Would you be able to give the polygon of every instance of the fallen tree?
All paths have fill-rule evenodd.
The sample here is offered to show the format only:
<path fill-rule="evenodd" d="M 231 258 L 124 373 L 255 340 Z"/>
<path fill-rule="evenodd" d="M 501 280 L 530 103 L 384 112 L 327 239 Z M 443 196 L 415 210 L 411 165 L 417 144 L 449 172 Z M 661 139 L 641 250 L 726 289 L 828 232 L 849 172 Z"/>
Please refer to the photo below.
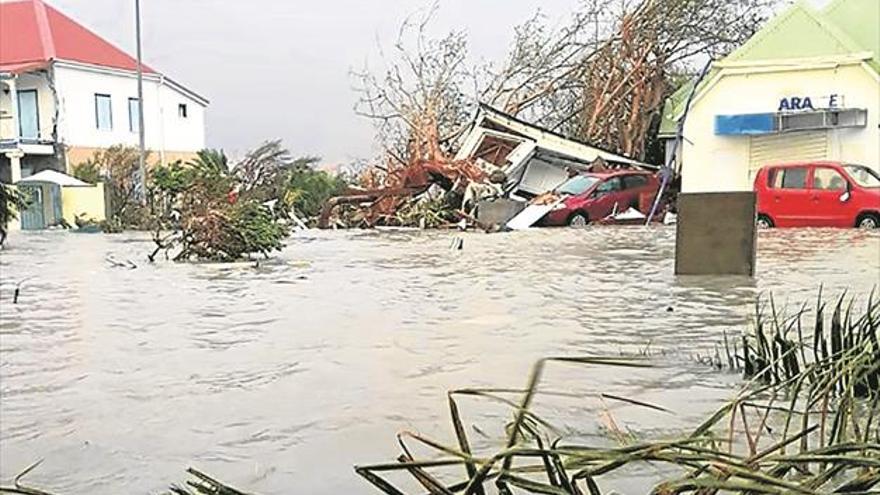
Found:
<path fill-rule="evenodd" d="M 323 173 L 311 169 L 314 158 L 294 159 L 279 141 L 270 141 L 246 154 L 240 161 L 231 165 L 223 152 L 205 149 L 189 164 L 177 163 L 153 169 L 151 180 L 154 200 L 162 206 L 154 217 L 153 239 L 156 247 L 149 257 L 153 261 L 162 252 L 175 261 L 200 260 L 227 262 L 239 260 L 254 254 L 265 256 L 282 248 L 293 208 L 304 203 L 306 197 L 312 206 L 340 186 Z"/>
<path fill-rule="evenodd" d="M 540 14 L 515 28 L 515 36 L 507 58 L 500 64 L 473 65 L 469 62 L 467 35 L 458 30 L 436 39 L 427 35 L 434 9 L 417 19 L 405 20 L 398 39 L 378 70 L 367 69 L 353 73 L 359 97 L 354 109 L 375 124 L 377 140 L 384 151 L 375 168 L 382 172 L 394 167 L 412 166 L 423 161 L 453 158 L 480 102 L 513 116 L 640 161 L 660 162 L 656 137 L 663 103 L 682 78 L 695 71 L 702 58 L 724 55 L 747 40 L 758 30 L 780 0 L 639 0 L 596 0 L 582 3 L 563 27 L 552 30 Z"/>

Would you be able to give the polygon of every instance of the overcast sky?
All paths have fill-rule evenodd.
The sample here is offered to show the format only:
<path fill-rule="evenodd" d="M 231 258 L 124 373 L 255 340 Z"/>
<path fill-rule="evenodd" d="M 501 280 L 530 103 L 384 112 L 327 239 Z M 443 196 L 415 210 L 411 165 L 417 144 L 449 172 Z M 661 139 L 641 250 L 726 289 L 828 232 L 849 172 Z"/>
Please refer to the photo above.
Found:
<path fill-rule="evenodd" d="M 400 24 L 406 17 L 430 6 L 429 0 L 142 0 L 145 62 L 212 100 L 207 116 L 208 145 L 237 154 L 269 138 L 281 138 L 296 155 L 312 154 L 323 157 L 325 163 L 340 163 L 373 155 L 372 125 L 354 114 L 351 70 L 377 58 L 379 42 L 387 47 L 395 40 Z M 433 28 L 442 34 L 451 29 L 465 30 L 470 38 L 472 58 L 493 60 L 503 57 L 512 38 L 512 28 L 534 14 L 540 8 L 554 24 L 560 22 L 577 6 L 577 0 L 441 0 Z M 46 1 L 125 50 L 134 53 L 133 0 L 48 0 Z"/>

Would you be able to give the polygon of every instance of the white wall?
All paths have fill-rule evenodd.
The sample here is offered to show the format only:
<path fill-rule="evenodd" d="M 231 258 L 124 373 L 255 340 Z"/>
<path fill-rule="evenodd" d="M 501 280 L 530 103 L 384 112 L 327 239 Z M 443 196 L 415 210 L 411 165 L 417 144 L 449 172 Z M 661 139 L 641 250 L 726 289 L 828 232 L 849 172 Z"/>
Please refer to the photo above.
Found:
<path fill-rule="evenodd" d="M 860 163 L 880 171 L 880 80 L 859 64 L 834 68 L 760 73 L 735 73 L 729 69 L 722 70 L 723 77 L 693 104 L 685 125 L 682 176 L 682 192 L 749 191 L 753 186 L 749 173 L 750 141 L 749 136 L 716 136 L 714 130 L 715 116 L 756 113 L 776 113 L 781 99 L 792 96 L 818 98 L 836 94 L 843 98 L 842 107 L 868 109 L 868 125 L 863 128 L 838 128 L 830 131 L 826 159 Z M 813 102 L 817 109 L 823 103 Z"/>
<path fill-rule="evenodd" d="M 128 99 L 137 97 L 137 81 L 135 75 L 114 71 L 95 70 L 77 66 L 55 65 L 55 81 L 60 105 L 59 140 L 68 146 L 90 148 L 103 148 L 118 144 L 137 146 L 138 140 L 137 126 L 134 131 L 130 130 Z M 205 109 L 200 102 L 152 76 L 144 79 L 144 112 L 146 145 L 150 150 L 184 152 L 197 151 L 205 147 L 204 115 Z M 99 130 L 96 123 L 95 94 L 107 94 L 111 96 L 113 130 Z M 182 103 L 187 105 L 187 118 L 178 117 L 178 105 Z"/>
<path fill-rule="evenodd" d="M 160 111 L 162 115 L 162 136 L 164 146 L 156 149 L 164 149 L 170 151 L 198 151 L 205 148 L 205 112 L 206 108 L 195 100 L 185 95 L 167 83 L 158 85 L 160 104 Z M 178 108 L 181 103 L 187 106 L 187 118 L 181 118 L 178 114 Z"/>

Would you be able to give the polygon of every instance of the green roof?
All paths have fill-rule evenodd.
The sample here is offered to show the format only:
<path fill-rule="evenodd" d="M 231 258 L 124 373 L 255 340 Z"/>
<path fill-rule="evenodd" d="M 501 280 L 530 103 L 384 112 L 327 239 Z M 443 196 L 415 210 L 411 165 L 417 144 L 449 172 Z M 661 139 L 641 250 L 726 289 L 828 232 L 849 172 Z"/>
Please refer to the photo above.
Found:
<path fill-rule="evenodd" d="M 725 58 L 723 62 L 754 62 L 854 54 L 862 52 L 872 52 L 872 58 L 868 64 L 880 75 L 880 0 L 835 0 L 822 10 L 818 12 L 801 0 L 769 22 L 746 43 Z M 690 81 L 668 98 L 664 107 L 659 135 L 673 136 L 677 129 L 677 120 L 683 112 L 688 96 L 692 90 L 694 81 Z M 706 84 L 718 71 L 714 68 L 704 79 L 701 84 Z"/>
<path fill-rule="evenodd" d="M 873 52 L 872 65 L 880 74 L 880 1 L 874 0 L 836 0 L 823 10 L 822 16 L 843 32 L 863 51 Z"/>
<path fill-rule="evenodd" d="M 684 110 L 685 105 L 689 96 L 693 90 L 697 79 L 695 78 L 688 81 L 672 94 L 665 102 L 661 117 L 661 122 L 659 132 L 659 136 L 675 136 L 677 133 L 678 117 Z"/>

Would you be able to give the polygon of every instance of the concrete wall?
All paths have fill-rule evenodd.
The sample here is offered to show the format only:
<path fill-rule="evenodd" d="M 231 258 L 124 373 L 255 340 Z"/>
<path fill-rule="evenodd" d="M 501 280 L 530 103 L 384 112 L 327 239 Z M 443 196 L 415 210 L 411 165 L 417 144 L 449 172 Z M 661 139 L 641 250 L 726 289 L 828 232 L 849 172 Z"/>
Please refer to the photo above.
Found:
<path fill-rule="evenodd" d="M 93 156 L 95 152 L 102 150 L 101 148 L 81 147 L 67 147 L 64 153 L 71 170 L 74 166 L 89 160 Z M 164 154 L 164 163 L 171 163 L 179 160 L 185 162 L 192 160 L 197 156 L 195 151 L 182 152 L 176 151 L 166 151 Z M 163 158 L 158 151 L 150 150 L 150 154 L 147 164 L 148 167 L 161 163 Z"/>
<path fill-rule="evenodd" d="M 755 193 L 751 192 L 737 192 L 733 193 L 700 193 L 679 195 L 675 267 L 675 274 L 680 275 L 730 275 L 753 276 L 755 269 L 756 245 Z"/>
<path fill-rule="evenodd" d="M 749 191 L 753 188 L 752 177 L 749 172 L 751 138 L 747 136 L 716 136 L 714 131 L 715 115 L 723 115 L 778 112 L 780 99 L 795 96 L 800 97 L 809 96 L 816 101 L 833 94 L 839 95 L 841 107 L 868 109 L 868 122 L 865 128 L 842 128 L 828 131 L 828 144 L 825 159 L 860 163 L 880 170 L 880 84 L 877 76 L 861 65 L 848 65 L 829 68 L 767 72 L 768 68 L 758 69 L 723 69 L 721 78 L 694 102 L 685 124 L 682 175 L 682 192 Z"/>
<path fill-rule="evenodd" d="M 61 192 L 63 217 L 71 226 L 75 226 L 75 220 L 77 216 L 83 216 L 88 220 L 102 221 L 106 219 L 105 196 L 103 183 L 99 183 L 92 186 L 62 187 Z"/>
<path fill-rule="evenodd" d="M 137 126 L 133 131 L 129 124 L 129 98 L 137 98 L 137 83 L 135 75 L 122 72 L 86 68 L 62 64 L 55 67 L 56 82 L 61 110 L 59 125 L 59 140 L 71 149 L 91 149 L 104 148 L 119 144 L 138 146 Z M 199 101 L 177 89 L 169 82 L 160 80 L 154 75 L 144 80 L 144 113 L 146 146 L 153 151 L 157 159 L 162 160 L 166 153 L 195 152 L 205 147 L 205 108 Z M 111 96 L 112 130 L 99 130 L 96 125 L 95 94 L 106 94 Z M 187 118 L 178 115 L 178 104 L 185 104 L 187 108 Z"/>

